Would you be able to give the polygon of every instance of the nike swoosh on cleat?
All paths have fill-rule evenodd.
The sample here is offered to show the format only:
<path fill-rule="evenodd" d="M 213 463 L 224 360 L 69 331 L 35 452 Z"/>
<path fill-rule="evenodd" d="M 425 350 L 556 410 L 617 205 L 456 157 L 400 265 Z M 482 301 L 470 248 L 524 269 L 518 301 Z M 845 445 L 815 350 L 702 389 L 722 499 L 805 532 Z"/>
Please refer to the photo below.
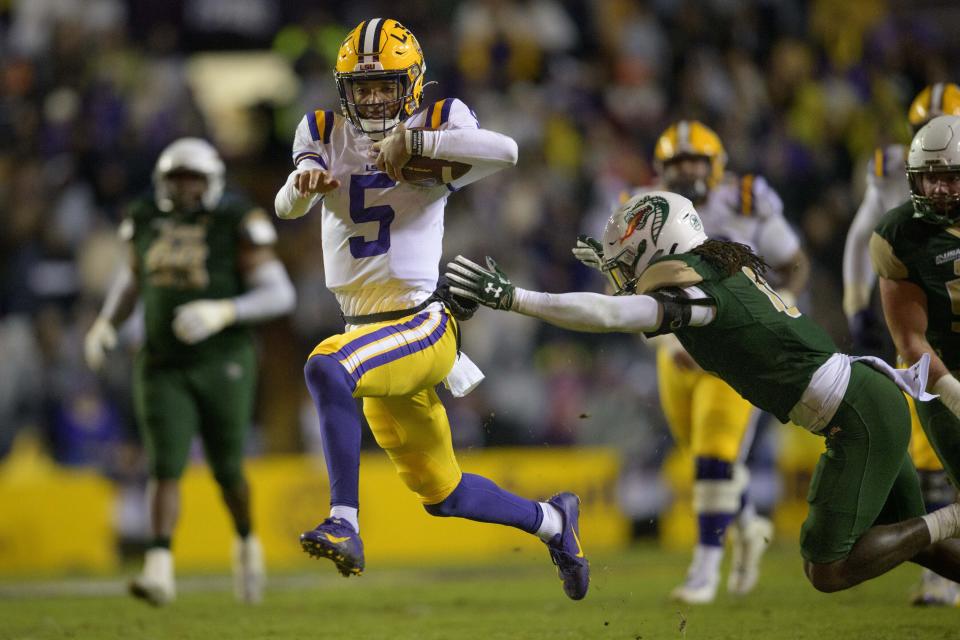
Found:
<path fill-rule="evenodd" d="M 576 531 L 572 528 L 570 528 L 577 546 L 577 552 L 576 557 L 583 558 L 584 554 L 579 540 Z"/>
<path fill-rule="evenodd" d="M 324 533 L 327 540 L 334 544 L 339 544 L 349 540 L 349 536 L 341 537 L 335 537 L 328 533 Z"/>

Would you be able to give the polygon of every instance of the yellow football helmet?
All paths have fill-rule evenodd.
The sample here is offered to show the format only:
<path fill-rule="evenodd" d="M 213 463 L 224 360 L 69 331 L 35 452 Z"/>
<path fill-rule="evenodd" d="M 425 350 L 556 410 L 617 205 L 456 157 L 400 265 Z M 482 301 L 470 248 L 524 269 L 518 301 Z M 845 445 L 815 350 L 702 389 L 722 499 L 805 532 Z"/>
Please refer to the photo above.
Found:
<path fill-rule="evenodd" d="M 908 113 L 908 121 L 915 132 L 932 119 L 941 115 L 960 115 L 960 86 L 954 83 L 937 83 L 927 86 L 917 95 L 911 104 Z"/>
<path fill-rule="evenodd" d="M 359 129 L 374 139 L 379 139 L 418 109 L 422 98 L 426 65 L 419 43 L 412 33 L 397 21 L 392 19 L 373 18 L 362 22 L 350 32 L 340 47 L 334 73 L 339 92 L 343 115 Z M 356 92 L 363 82 L 380 82 L 395 83 L 395 99 L 379 102 L 361 102 Z"/>
<path fill-rule="evenodd" d="M 681 120 L 671 125 L 660 135 L 655 146 L 654 157 L 655 167 L 669 190 L 681 194 L 695 202 L 705 199 L 710 190 L 720 182 L 723 176 L 727 160 L 727 156 L 719 136 L 711 129 L 699 121 L 691 120 Z M 668 176 L 668 169 L 671 162 L 690 157 L 708 159 L 710 167 L 709 172 L 705 179 L 690 180 L 681 176 Z"/>

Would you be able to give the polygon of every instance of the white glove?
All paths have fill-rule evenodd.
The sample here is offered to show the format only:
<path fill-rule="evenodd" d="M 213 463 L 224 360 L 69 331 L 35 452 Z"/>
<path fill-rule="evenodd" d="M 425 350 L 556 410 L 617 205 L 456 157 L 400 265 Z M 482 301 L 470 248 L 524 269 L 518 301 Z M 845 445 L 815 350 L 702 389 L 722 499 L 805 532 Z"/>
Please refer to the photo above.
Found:
<path fill-rule="evenodd" d="M 600 270 L 604 260 L 602 246 L 596 239 L 586 235 L 580 235 L 572 252 L 579 261 L 588 267 Z"/>
<path fill-rule="evenodd" d="M 94 371 L 98 371 L 102 366 L 107 350 L 115 348 L 117 341 L 117 333 L 115 328 L 107 318 L 101 316 L 97 318 L 85 335 L 84 344 L 84 354 L 87 365 Z"/>
<path fill-rule="evenodd" d="M 379 170 L 386 172 L 390 178 L 398 182 L 403 180 L 401 171 L 411 157 L 407 140 L 407 132 L 403 123 L 399 123 L 387 137 L 373 145 L 372 150 L 377 153 L 376 164 Z"/>
<path fill-rule="evenodd" d="M 236 308 L 232 300 L 222 300 L 197 300 L 178 306 L 175 310 L 175 318 L 172 324 L 174 333 L 178 339 L 187 344 L 196 344 L 219 332 L 226 327 L 234 323 L 236 319 Z"/>

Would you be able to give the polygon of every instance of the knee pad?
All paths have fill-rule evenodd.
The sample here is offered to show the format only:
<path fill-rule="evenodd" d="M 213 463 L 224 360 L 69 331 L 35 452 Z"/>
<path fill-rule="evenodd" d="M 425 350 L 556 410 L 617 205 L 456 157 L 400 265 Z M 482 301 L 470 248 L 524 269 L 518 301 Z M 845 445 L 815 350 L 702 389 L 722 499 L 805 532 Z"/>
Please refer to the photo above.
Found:
<path fill-rule="evenodd" d="M 708 458 L 698 458 L 696 478 L 693 489 L 693 508 L 696 513 L 738 513 L 742 504 L 741 499 L 749 481 L 749 472 L 744 464 L 727 462 Z"/>

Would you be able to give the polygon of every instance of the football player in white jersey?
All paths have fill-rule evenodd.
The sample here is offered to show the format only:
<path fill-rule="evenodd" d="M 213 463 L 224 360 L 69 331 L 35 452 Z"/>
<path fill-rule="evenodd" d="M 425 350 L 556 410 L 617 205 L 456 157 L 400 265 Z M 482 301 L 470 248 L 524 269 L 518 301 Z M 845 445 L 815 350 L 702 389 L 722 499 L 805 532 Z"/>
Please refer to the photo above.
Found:
<path fill-rule="evenodd" d="M 696 463 L 692 504 L 698 520 L 698 541 L 685 581 L 671 592 L 673 599 L 692 604 L 713 602 L 720 580 L 720 565 L 728 526 L 733 540 L 733 560 L 727 583 L 728 592 L 741 596 L 752 590 L 758 581 L 760 558 L 773 535 L 772 523 L 757 514 L 745 495 L 749 476 L 743 460 L 753 440 L 753 429 L 758 412 L 723 380 L 700 369 L 672 334 L 655 338 L 659 388 L 662 407 L 677 444 L 690 451 Z M 655 162 L 662 188 L 686 196 L 698 206 L 707 235 L 748 245 L 775 269 L 774 279 L 790 306 L 806 283 L 808 264 L 797 237 L 783 216 L 781 199 L 760 175 L 737 175 L 725 171 L 726 155 L 718 135 L 700 122 L 683 120 L 669 126 L 658 139 L 655 150 Z M 583 240 L 573 253 L 587 264 L 599 268 L 594 254 Z"/>
<path fill-rule="evenodd" d="M 874 230 L 887 212 L 905 203 L 911 197 L 906 171 L 906 146 L 899 144 L 876 148 L 868 163 L 864 196 L 846 237 L 843 262 L 844 298 L 843 303 L 855 351 L 874 351 L 879 348 L 878 323 L 871 306 L 871 297 L 877 277 L 871 261 L 869 243 Z M 940 461 L 923 431 L 912 400 L 908 398 L 912 419 L 910 453 L 919 475 L 927 509 L 932 511 L 954 501 L 956 494 Z M 941 115 L 960 115 L 960 86 L 953 83 L 936 83 L 921 90 L 913 100 L 908 111 L 908 122 L 915 133 L 934 117 Z M 960 589 L 957 584 L 925 569 L 918 587 L 911 596 L 912 603 L 918 606 L 960 605 Z"/>
<path fill-rule="evenodd" d="M 451 192 L 517 162 L 517 145 L 510 137 L 481 128 L 474 113 L 459 99 L 447 98 L 421 108 L 426 65 L 416 37 L 396 20 L 375 18 L 362 21 L 342 42 L 335 70 L 342 114 L 320 110 L 308 113 L 299 125 L 293 146 L 295 169 L 275 198 L 277 215 L 283 219 L 300 217 L 322 201 L 322 244 L 326 282 L 341 306 L 347 331 L 322 341 L 309 356 L 304 374 L 319 415 L 331 491 L 331 517 L 301 536 L 302 548 L 312 555 L 329 557 L 345 577 L 363 572 L 363 546 L 359 535 L 358 496 L 361 419 L 354 400 L 363 397 L 363 411 L 379 446 L 387 452 L 404 483 L 415 493 L 430 514 L 509 525 L 539 536 L 546 544 L 570 599 L 584 598 L 589 584 L 589 567 L 578 538 L 579 497 L 566 491 L 540 503 L 511 494 L 484 477 L 461 472 L 454 454 L 447 415 L 433 387 L 445 379 L 455 395 L 466 393 L 482 376 L 458 351 L 458 317 L 470 313 L 437 289 L 446 199 Z M 431 188 L 403 182 L 402 170 L 413 155 L 469 164 L 466 174 Z"/>

